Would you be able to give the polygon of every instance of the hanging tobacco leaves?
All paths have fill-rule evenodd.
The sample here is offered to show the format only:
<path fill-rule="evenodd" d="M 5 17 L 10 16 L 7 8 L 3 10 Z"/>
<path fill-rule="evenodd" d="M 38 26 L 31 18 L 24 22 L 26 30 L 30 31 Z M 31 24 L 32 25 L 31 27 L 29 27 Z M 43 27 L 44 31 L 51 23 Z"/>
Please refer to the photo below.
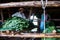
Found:
<path fill-rule="evenodd" d="M 54 32 L 52 31 L 56 29 L 55 28 L 54 22 L 50 21 L 51 22 L 47 22 L 45 25 L 45 31 L 44 29 L 43 33 L 50 33 Z M 56 40 L 56 38 L 45 38 L 45 40 Z M 44 40 L 44 38 L 41 39 Z"/>
<path fill-rule="evenodd" d="M 0 31 L 13 30 L 17 31 L 21 31 L 25 29 L 23 28 L 28 28 L 29 24 L 29 21 L 25 19 L 18 17 L 13 17 L 8 19 L 2 24 L 2 28 L 1 26 Z"/>

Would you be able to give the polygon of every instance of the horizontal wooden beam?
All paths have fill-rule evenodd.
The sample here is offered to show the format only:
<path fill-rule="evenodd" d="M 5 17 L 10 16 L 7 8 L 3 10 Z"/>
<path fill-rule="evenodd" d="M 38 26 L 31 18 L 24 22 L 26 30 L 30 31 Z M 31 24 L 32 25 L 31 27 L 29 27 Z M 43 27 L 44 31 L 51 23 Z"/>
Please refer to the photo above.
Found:
<path fill-rule="evenodd" d="M 56 21 L 60 21 L 60 19 L 50 19 Z"/>
<path fill-rule="evenodd" d="M 2 3 L 0 4 L 0 8 L 4 8 L 13 7 L 26 7 L 24 6 L 33 7 L 41 7 L 41 1 L 28 1 L 26 2 L 14 2 L 6 3 Z M 60 7 L 60 1 L 48 1 L 47 7 Z"/>
<path fill-rule="evenodd" d="M 24 34 L 12 35 L 0 35 L 0 37 L 16 37 L 27 38 L 41 38 L 45 37 L 50 38 L 60 38 L 60 36 L 60 33 L 54 34 L 52 33 L 45 33 L 47 34 L 39 33 L 22 33 Z M 57 34 L 58 34 L 59 34 L 58 36 Z M 28 36 L 27 37 L 27 35 L 28 35 Z"/>
<path fill-rule="evenodd" d="M 56 28 L 60 29 L 60 26 L 56 26 Z"/>

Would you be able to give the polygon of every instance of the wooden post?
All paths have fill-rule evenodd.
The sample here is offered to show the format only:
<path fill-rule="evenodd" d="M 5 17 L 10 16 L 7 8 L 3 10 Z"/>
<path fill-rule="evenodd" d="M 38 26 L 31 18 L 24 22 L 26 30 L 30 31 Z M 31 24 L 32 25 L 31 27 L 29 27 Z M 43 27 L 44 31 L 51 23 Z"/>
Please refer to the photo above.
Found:
<path fill-rule="evenodd" d="M 3 18 L 2 9 L 0 9 L 1 21 L 3 24 Z M 0 31 L 0 35 L 4 34 L 2 33 L 4 32 Z"/>
<path fill-rule="evenodd" d="M 32 6 L 30 9 L 29 15 L 29 19 L 30 21 L 30 17 L 32 12 Z"/>
<path fill-rule="evenodd" d="M 1 11 L 1 16 L 2 24 L 4 20 L 2 8 Z"/>

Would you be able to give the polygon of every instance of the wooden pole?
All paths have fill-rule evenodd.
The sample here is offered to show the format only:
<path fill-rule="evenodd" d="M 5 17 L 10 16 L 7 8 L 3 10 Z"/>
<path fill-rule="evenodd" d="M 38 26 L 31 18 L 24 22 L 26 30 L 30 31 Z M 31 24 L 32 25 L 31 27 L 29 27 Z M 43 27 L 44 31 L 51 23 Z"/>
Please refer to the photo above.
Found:
<path fill-rule="evenodd" d="M 41 1 L 29 1 L 25 2 L 17 2 L 5 3 L 0 4 L 0 8 L 4 8 L 13 7 L 25 7 L 23 6 L 27 7 L 25 6 L 30 7 L 41 7 Z M 47 3 L 47 7 L 60 7 L 60 1 L 48 1 Z"/>
<path fill-rule="evenodd" d="M 32 8 L 31 6 L 29 13 L 29 19 L 30 21 L 30 17 L 32 12 Z"/>
<path fill-rule="evenodd" d="M 2 24 L 4 20 L 2 8 L 1 11 L 1 16 Z"/>

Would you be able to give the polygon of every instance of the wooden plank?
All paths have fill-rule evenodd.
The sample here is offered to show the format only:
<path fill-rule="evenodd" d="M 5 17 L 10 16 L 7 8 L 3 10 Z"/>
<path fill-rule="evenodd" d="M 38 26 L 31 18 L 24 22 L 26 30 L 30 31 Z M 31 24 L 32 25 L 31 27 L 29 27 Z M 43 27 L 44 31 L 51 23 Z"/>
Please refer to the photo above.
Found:
<path fill-rule="evenodd" d="M 27 38 L 44 38 L 42 37 L 54 38 L 55 37 L 56 38 L 60 38 L 60 32 L 58 36 L 57 34 L 55 35 L 51 33 L 47 33 L 49 34 L 47 35 L 40 33 L 23 33 L 25 34 L 15 35 L 0 35 L 2 37 L 16 37 Z"/>
<path fill-rule="evenodd" d="M 60 21 L 60 19 L 50 19 L 56 21 Z"/>
<path fill-rule="evenodd" d="M 1 16 L 2 24 L 4 20 L 2 8 L 1 11 Z"/>
<path fill-rule="evenodd" d="M 18 37 L 25 38 L 23 37 L 28 38 L 34 37 L 35 38 L 44 37 L 44 34 L 40 34 L 36 33 L 38 34 L 34 33 L 36 34 L 32 33 L 22 33 L 24 34 L 16 35 L 0 35 L 2 37 Z"/>
<path fill-rule="evenodd" d="M 0 8 L 4 8 L 13 7 L 22 7 L 26 6 L 31 7 L 41 7 L 41 1 L 28 1 L 26 2 L 14 2 L 6 3 L 2 3 L 0 4 Z M 48 1 L 47 7 L 53 7 L 51 6 L 56 7 L 60 7 L 60 1 Z"/>
<path fill-rule="evenodd" d="M 60 29 L 60 26 L 56 26 L 56 28 Z"/>

